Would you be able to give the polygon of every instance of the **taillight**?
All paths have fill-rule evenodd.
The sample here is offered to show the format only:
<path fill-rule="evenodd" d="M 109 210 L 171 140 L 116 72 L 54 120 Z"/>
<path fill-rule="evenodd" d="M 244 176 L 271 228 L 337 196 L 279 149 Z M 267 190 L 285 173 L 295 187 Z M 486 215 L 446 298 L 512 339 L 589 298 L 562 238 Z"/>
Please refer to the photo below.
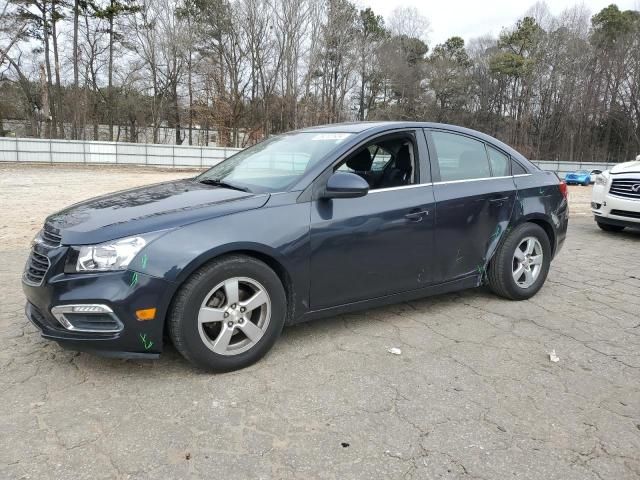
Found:
<path fill-rule="evenodd" d="M 566 182 L 563 180 L 561 180 L 559 184 L 559 189 L 564 198 L 567 199 L 568 197 L 568 188 Z"/>

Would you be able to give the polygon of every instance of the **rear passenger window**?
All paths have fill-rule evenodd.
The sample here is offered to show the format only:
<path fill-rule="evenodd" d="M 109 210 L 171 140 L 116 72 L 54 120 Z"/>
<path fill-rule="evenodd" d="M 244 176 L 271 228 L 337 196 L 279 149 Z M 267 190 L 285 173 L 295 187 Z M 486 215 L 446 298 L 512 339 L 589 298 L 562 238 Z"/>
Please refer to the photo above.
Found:
<path fill-rule="evenodd" d="M 492 174 L 493 177 L 510 176 L 511 174 L 510 161 L 509 157 L 492 147 L 487 144 L 487 149 L 489 154 L 489 158 L 491 166 Z"/>
<path fill-rule="evenodd" d="M 431 135 L 434 143 L 438 161 L 441 179 L 443 181 L 450 181 L 483 178 L 487 178 L 491 176 L 487 154 L 483 143 L 465 136 L 443 132 L 433 131 Z"/>

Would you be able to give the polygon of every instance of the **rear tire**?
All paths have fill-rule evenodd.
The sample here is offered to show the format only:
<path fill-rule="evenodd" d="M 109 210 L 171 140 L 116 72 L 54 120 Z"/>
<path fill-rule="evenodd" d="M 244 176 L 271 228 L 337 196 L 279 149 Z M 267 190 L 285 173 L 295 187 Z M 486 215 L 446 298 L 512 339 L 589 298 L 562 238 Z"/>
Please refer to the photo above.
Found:
<path fill-rule="evenodd" d="M 536 294 L 544 284 L 549 270 L 551 257 L 551 250 L 549 238 L 544 230 L 538 225 L 531 223 L 524 223 L 513 230 L 507 237 L 494 255 L 489 267 L 487 277 L 490 289 L 499 296 L 513 300 L 524 300 L 530 298 Z"/>
<path fill-rule="evenodd" d="M 597 222 L 598 227 L 604 231 L 609 232 L 620 232 L 626 228 L 624 226 L 607 224 L 603 223 Z"/>
<path fill-rule="evenodd" d="M 210 262 L 191 275 L 178 292 L 172 304 L 168 319 L 169 334 L 177 350 L 191 363 L 203 369 L 215 372 L 224 372 L 244 368 L 258 361 L 269 351 L 279 336 L 284 325 L 287 309 L 285 290 L 279 278 L 271 268 L 259 260 L 243 255 L 228 255 Z"/>

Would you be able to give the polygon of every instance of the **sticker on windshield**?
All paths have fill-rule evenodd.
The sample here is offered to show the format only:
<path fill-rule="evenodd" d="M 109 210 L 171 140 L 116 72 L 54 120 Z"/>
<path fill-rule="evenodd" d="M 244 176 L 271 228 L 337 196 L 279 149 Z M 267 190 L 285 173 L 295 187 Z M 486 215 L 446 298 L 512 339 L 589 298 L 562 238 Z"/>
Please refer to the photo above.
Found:
<path fill-rule="evenodd" d="M 334 141 L 338 142 L 343 140 L 349 136 L 349 133 L 324 133 L 315 135 L 310 139 L 313 141 Z"/>

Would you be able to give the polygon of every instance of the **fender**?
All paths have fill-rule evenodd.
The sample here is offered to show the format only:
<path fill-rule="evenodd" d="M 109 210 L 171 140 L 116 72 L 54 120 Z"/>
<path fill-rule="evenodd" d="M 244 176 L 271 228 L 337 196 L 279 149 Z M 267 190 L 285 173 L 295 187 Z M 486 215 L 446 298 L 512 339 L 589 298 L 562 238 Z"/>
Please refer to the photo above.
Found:
<path fill-rule="evenodd" d="M 559 244 L 564 240 L 564 236 L 560 237 L 559 232 L 566 231 L 566 225 L 562 228 L 568 214 L 568 205 L 559 190 L 557 177 L 549 172 L 541 172 L 523 177 L 513 177 L 517 189 L 515 202 L 508 222 L 502 222 L 499 226 L 499 234 L 496 239 L 488 244 L 484 269 L 481 273 L 479 282 L 481 282 L 491 260 L 509 232 L 523 223 L 532 222 L 541 226 L 548 235 L 553 257 L 559 248 Z M 549 184 L 540 186 L 540 177 L 546 179 Z M 560 205 L 556 209 L 554 205 Z"/>
<path fill-rule="evenodd" d="M 552 258 L 558 252 L 564 241 L 567 229 L 569 209 L 567 200 L 563 196 L 559 188 L 559 179 L 553 172 L 539 171 L 531 175 L 515 178 L 517 190 L 517 202 L 512 219 L 512 229 L 525 222 L 534 222 L 544 228 L 549 237 L 552 251 Z"/>
<path fill-rule="evenodd" d="M 130 270 L 160 278 L 175 285 L 176 290 L 195 270 L 207 262 L 221 255 L 239 251 L 256 253 L 260 256 L 272 259 L 281 266 L 287 276 L 296 287 L 294 312 L 302 312 L 308 310 L 309 288 L 309 260 L 310 254 L 309 233 L 310 203 L 304 203 L 283 205 L 279 202 L 269 203 L 262 208 L 235 213 L 190 224 L 167 233 L 151 243 L 139 253 L 130 266 Z M 269 212 L 269 222 L 265 221 L 265 209 L 283 209 L 283 213 Z M 255 242 L 258 237 L 261 241 Z"/>

